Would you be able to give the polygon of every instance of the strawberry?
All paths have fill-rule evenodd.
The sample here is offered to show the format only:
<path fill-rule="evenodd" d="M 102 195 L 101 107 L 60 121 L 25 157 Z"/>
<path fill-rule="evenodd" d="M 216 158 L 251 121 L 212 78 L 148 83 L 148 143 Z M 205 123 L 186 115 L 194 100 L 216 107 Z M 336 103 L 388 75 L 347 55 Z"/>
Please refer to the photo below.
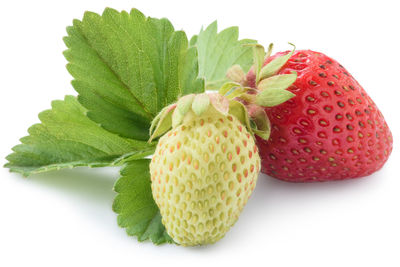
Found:
<path fill-rule="evenodd" d="M 168 132 L 160 139 L 150 166 L 153 196 L 160 209 L 162 221 L 171 237 L 179 244 L 188 246 L 213 243 L 222 238 L 231 226 L 235 223 L 255 186 L 260 166 L 260 160 L 254 140 L 250 134 L 237 118 L 228 114 L 222 114 L 211 105 L 198 116 L 192 110 L 187 113 L 181 124 Z"/>
<path fill-rule="evenodd" d="M 216 93 L 212 94 L 187 95 L 179 99 L 177 103 L 164 108 L 151 124 L 151 139 L 163 135 L 159 140 L 150 165 L 151 183 L 153 197 L 160 210 L 162 221 L 168 233 L 176 243 L 186 246 L 200 245 L 213 243 L 222 238 L 225 234 L 236 221 L 255 187 L 260 168 L 260 160 L 253 133 L 257 133 L 261 136 L 268 137 L 269 128 L 263 108 L 253 105 L 249 113 L 244 105 L 233 98 L 244 94 L 247 90 L 235 84 L 227 84 L 220 89 L 221 94 Z M 282 95 L 291 97 L 291 93 L 282 90 L 273 95 L 278 96 Z M 291 75 L 292 81 L 296 77 Z"/>
<path fill-rule="evenodd" d="M 269 141 L 257 137 L 257 143 L 262 161 L 262 172 L 282 180 L 293 182 L 305 182 L 339 180 L 366 176 L 380 169 L 387 160 L 392 150 L 392 134 L 382 114 L 372 100 L 361 86 L 343 66 L 336 61 L 321 53 L 308 50 L 281 52 L 266 58 L 262 68 L 257 72 L 251 69 L 244 80 L 247 86 L 263 90 L 262 86 L 270 73 L 281 75 L 296 71 L 298 75 L 296 80 L 288 90 L 297 96 L 282 104 L 265 110 L 271 122 L 272 127 Z"/>

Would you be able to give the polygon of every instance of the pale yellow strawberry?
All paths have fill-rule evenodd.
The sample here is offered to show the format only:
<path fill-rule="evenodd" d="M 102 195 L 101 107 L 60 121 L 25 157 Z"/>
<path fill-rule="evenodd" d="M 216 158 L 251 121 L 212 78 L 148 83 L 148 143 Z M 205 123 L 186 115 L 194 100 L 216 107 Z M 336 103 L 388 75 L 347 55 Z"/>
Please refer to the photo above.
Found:
<path fill-rule="evenodd" d="M 253 137 L 242 123 L 236 117 L 218 110 L 211 104 L 198 115 L 189 108 L 183 116 L 177 119 L 179 124 L 160 138 L 150 166 L 153 197 L 160 210 L 162 217 L 162 221 L 169 235 L 179 244 L 189 246 L 213 243 L 222 238 L 225 234 L 236 221 L 255 187 L 260 166 L 260 160 Z M 179 112 L 177 108 L 174 112 Z M 176 120 L 176 115 L 172 118 Z"/>

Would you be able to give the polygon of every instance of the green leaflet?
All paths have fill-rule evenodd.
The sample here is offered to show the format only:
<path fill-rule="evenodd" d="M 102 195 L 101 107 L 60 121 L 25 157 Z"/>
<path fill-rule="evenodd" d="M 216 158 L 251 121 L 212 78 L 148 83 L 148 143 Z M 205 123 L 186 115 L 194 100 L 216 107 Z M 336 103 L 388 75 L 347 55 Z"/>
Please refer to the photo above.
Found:
<path fill-rule="evenodd" d="M 246 75 L 243 70 L 238 64 L 234 65 L 230 68 L 228 70 L 226 74 L 227 79 L 234 82 L 241 84 L 245 82 L 246 76 Z"/>
<path fill-rule="evenodd" d="M 78 101 L 89 110 L 88 117 L 98 123 L 107 130 L 125 137 L 140 140 L 147 140 L 149 136 L 149 128 L 152 120 L 162 108 L 177 100 L 178 96 L 190 93 L 200 93 L 204 91 L 204 81 L 198 78 L 197 52 L 195 48 L 189 48 L 187 38 L 184 32 L 175 30 L 167 19 L 146 18 L 139 10 L 132 9 L 130 13 L 116 11 L 107 7 L 101 16 L 91 12 L 86 12 L 82 20 L 74 20 L 73 26 L 67 28 L 68 36 L 63 39 L 68 48 L 63 54 L 69 62 L 67 68 L 74 78 L 72 85 L 79 94 Z"/>
<path fill-rule="evenodd" d="M 256 76 L 256 83 L 257 81 L 257 84 L 261 77 L 260 76 L 260 71 L 263 65 L 266 54 L 263 46 L 258 44 L 256 44 L 251 46 L 253 49 L 253 57 L 254 65 Z"/>
<path fill-rule="evenodd" d="M 274 75 L 285 65 L 288 60 L 293 54 L 295 50 L 295 45 L 288 43 L 293 46 L 293 50 L 287 54 L 283 56 L 280 56 L 276 58 L 263 67 L 258 74 L 259 79 L 257 79 L 257 83 L 260 80 L 268 78 Z M 272 51 L 272 44 L 270 44 L 267 54 L 268 58 Z"/>
<path fill-rule="evenodd" d="M 219 94 L 223 95 L 227 97 L 232 93 L 232 91 L 238 88 L 242 88 L 243 86 L 240 84 L 236 82 L 228 82 L 219 88 Z"/>
<path fill-rule="evenodd" d="M 191 94 L 183 97 L 178 100 L 176 108 L 173 113 L 172 118 L 172 127 L 174 128 L 181 123 L 184 117 L 187 113 L 191 109 L 193 101 L 195 97 L 195 94 Z"/>
<path fill-rule="evenodd" d="M 52 101 L 52 110 L 47 110 L 40 113 L 39 118 L 42 124 L 36 124 L 29 128 L 29 136 L 21 138 L 21 143 L 13 148 L 14 153 L 10 154 L 7 158 L 9 162 L 4 166 L 10 168 L 11 171 L 20 173 L 25 176 L 36 173 L 80 166 L 100 167 L 121 164 L 125 157 L 132 158 L 143 157 L 153 153 L 154 149 L 154 144 L 148 144 L 147 142 L 128 139 L 116 135 L 105 130 L 85 116 L 87 110 L 72 96 L 66 96 L 64 101 Z"/>
<path fill-rule="evenodd" d="M 150 160 L 146 159 L 128 162 L 121 171 L 121 176 L 114 186 L 114 190 L 119 194 L 115 198 L 113 205 L 113 209 L 118 215 L 118 223 L 121 227 L 126 228 L 127 235 L 136 236 L 139 241 L 150 240 L 156 244 L 169 243 L 173 243 L 173 241 L 166 231 L 161 221 L 161 216 L 158 208 L 152 197 L 150 175 L 149 168 Z"/>
<path fill-rule="evenodd" d="M 195 97 L 195 94 L 189 94 L 191 95 L 187 95 L 179 99 L 177 103 L 177 109 L 181 115 L 185 115 L 190 109 L 192 105 L 193 101 Z"/>
<path fill-rule="evenodd" d="M 231 27 L 217 33 L 217 22 L 215 21 L 204 30 L 202 29 L 198 35 L 192 37 L 190 44 L 197 48 L 199 59 L 199 76 L 205 78 L 206 82 L 206 89 L 216 90 L 227 81 L 226 75 L 229 68 L 234 65 L 240 65 L 242 69 L 246 72 L 249 70 L 253 63 L 252 48 L 244 45 L 247 44 L 256 43 L 256 41 L 248 39 L 238 40 L 238 27 Z"/>
<path fill-rule="evenodd" d="M 285 102 L 296 95 L 286 89 L 295 82 L 297 78 L 297 73 L 293 73 L 291 74 L 285 74 L 277 75 L 261 80 L 257 87 L 261 90 L 257 95 L 256 99 L 256 103 L 261 106 L 268 107 L 272 107 L 280 104 Z"/>
<path fill-rule="evenodd" d="M 251 129 L 253 127 L 251 127 L 247 109 L 246 108 L 243 104 L 235 100 L 234 101 L 230 101 L 229 106 L 229 113 L 236 117 L 241 123 L 247 127 L 247 129 Z"/>
<path fill-rule="evenodd" d="M 273 88 L 271 89 L 267 89 L 262 91 L 257 95 L 256 100 L 256 104 L 265 107 L 271 107 L 276 106 L 285 102 L 295 96 L 296 95 L 291 92 L 286 90 Z"/>
<path fill-rule="evenodd" d="M 192 105 L 192 109 L 194 113 L 198 116 L 199 116 L 205 111 L 208 109 L 210 103 L 210 99 L 208 94 L 204 93 L 202 94 L 200 94 L 196 95 L 193 101 Z"/>
<path fill-rule="evenodd" d="M 165 107 L 155 118 L 152 122 L 150 129 L 150 137 L 149 141 L 152 141 L 153 139 L 158 137 L 162 135 L 166 132 L 171 128 L 172 120 L 173 120 L 172 115 L 172 110 L 175 110 L 176 106 L 176 104 L 172 104 L 172 105 Z"/>
<path fill-rule="evenodd" d="M 297 73 L 293 72 L 295 73 L 289 74 L 282 74 L 273 76 L 269 78 L 264 79 L 258 84 L 258 88 L 263 91 L 265 90 L 274 89 L 284 90 L 291 86 L 296 80 L 297 78 Z"/>

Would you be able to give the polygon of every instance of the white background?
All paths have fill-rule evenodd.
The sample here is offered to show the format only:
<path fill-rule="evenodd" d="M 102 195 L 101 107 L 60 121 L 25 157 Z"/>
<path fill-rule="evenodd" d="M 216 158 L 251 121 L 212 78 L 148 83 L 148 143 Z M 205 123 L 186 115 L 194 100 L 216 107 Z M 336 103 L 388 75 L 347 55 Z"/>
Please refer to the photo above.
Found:
<path fill-rule="evenodd" d="M 383 112 L 394 135 L 394 150 L 389 160 L 382 170 L 368 177 L 351 181 L 310 184 L 294 184 L 282 182 L 261 174 L 255 191 L 238 222 L 225 237 L 215 245 L 195 248 L 185 248 L 173 245 L 155 246 L 148 242 L 140 243 L 117 226 L 116 216 L 111 209 L 113 198 L 112 186 L 118 176 L 118 169 L 105 169 L 87 170 L 83 168 L 33 176 L 27 179 L 0 168 L 0 266 L 169 266 L 229 266 L 233 265 L 284 266 L 400 266 L 400 171 L 398 143 L 400 138 L 399 103 L 399 42 L 400 15 L 394 1 L 254 1 L 108 1 L 37 1 L 3 1 L 0 8 L 0 82 L 1 86 L 0 109 L 1 126 L 0 165 L 4 165 L 6 156 L 31 124 L 38 122 L 37 113 L 50 107 L 50 100 L 62 99 L 65 94 L 76 94 L 70 84 L 71 78 L 65 68 L 66 61 L 63 56 L 65 28 L 75 18 L 81 19 L 85 10 L 100 12 L 107 6 L 127 10 L 135 6 L 148 16 L 169 18 L 177 29 L 184 29 L 190 36 L 198 32 L 201 27 L 218 18 L 220 29 L 234 25 L 240 26 L 241 38 L 253 38 L 266 45 L 274 41 L 276 50 L 286 50 L 288 41 L 295 43 L 299 49 L 311 49 L 325 53 L 341 62 L 361 83 Z"/>

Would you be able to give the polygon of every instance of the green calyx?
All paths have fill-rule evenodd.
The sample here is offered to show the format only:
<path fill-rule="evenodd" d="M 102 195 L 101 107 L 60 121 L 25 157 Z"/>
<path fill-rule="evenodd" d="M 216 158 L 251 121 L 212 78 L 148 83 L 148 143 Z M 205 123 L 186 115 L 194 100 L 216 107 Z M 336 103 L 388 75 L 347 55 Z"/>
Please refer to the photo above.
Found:
<path fill-rule="evenodd" d="M 257 79 L 257 83 L 262 80 L 270 77 L 274 75 L 285 65 L 288 60 L 293 54 L 295 50 L 295 45 L 288 43 L 293 46 L 293 47 L 292 51 L 285 55 L 276 58 L 260 69 L 259 74 L 259 79 Z M 267 53 L 265 60 L 271 55 L 272 49 L 272 44 L 271 44 Z"/>
<path fill-rule="evenodd" d="M 237 83 L 227 83 L 221 87 L 218 94 L 225 96 L 229 101 L 229 113 L 233 115 L 241 121 L 253 135 L 256 134 L 266 140 L 269 138 L 270 132 L 270 122 L 265 111 L 263 107 L 257 104 L 257 90 L 248 87 L 244 87 Z"/>
<path fill-rule="evenodd" d="M 185 117 L 189 112 L 193 112 L 197 116 L 201 116 L 205 112 L 211 107 L 222 114 L 228 114 L 230 107 L 229 100 L 225 97 L 217 93 L 203 93 L 201 94 L 192 94 L 186 95 L 180 98 L 177 102 L 166 107 L 156 116 L 152 122 L 150 129 L 150 137 L 149 142 L 158 137 L 162 135 L 166 132 L 171 128 L 175 128 L 180 125 L 183 121 Z"/>
<path fill-rule="evenodd" d="M 264 62 L 271 56 L 273 44 L 270 44 L 266 53 L 263 46 L 259 44 L 250 44 L 246 46 L 253 46 L 254 63 L 253 68 L 255 75 L 256 88 L 252 88 L 248 87 L 248 82 L 245 74 L 238 64 L 233 66 L 227 71 L 227 77 L 232 81 L 225 84 L 220 88 L 219 93 L 225 96 L 229 99 L 234 99 L 244 107 L 248 115 L 250 128 L 253 130 L 251 131 L 264 139 L 268 139 L 270 134 L 270 122 L 264 110 L 265 107 L 273 107 L 284 103 L 296 95 L 287 90 L 297 79 L 297 73 L 293 72 L 289 74 L 277 74 L 282 67 L 284 66 L 295 50 L 295 45 L 288 43 L 293 46 L 293 50 L 285 55 L 277 57 L 264 66 Z"/>
<path fill-rule="evenodd" d="M 225 92 L 224 94 L 218 93 L 213 93 L 191 94 L 181 97 L 177 102 L 166 107 L 156 116 L 151 125 L 150 130 L 150 137 L 149 142 L 164 134 L 172 128 L 175 128 L 182 124 L 186 115 L 191 112 L 194 116 L 200 116 L 211 108 L 215 112 L 225 115 L 230 114 L 234 116 L 245 126 L 251 134 L 257 134 L 261 136 L 266 136 L 261 132 L 268 130 L 269 133 L 269 122 L 263 109 L 259 109 L 255 112 L 246 108 L 245 106 L 238 97 L 246 91 L 243 90 L 235 90 L 240 88 L 238 83 L 230 83 L 230 86 L 226 85 L 222 86 L 220 91 Z M 238 87 L 234 89 L 234 85 Z"/>
<path fill-rule="evenodd" d="M 188 113 L 193 112 L 196 116 L 200 116 L 211 107 L 222 114 L 230 114 L 234 116 L 245 125 L 251 134 L 255 134 L 266 140 L 269 138 L 271 129 L 270 122 L 264 109 L 266 107 L 272 107 L 283 103 L 296 95 L 286 89 L 292 85 L 297 79 L 297 73 L 295 72 L 288 74 L 276 74 L 293 54 L 295 47 L 290 53 L 276 58 L 263 67 L 264 61 L 271 55 L 273 46 L 274 45 L 270 44 L 266 53 L 264 47 L 258 44 L 248 44 L 253 47 L 254 61 L 254 69 L 256 76 L 256 80 L 257 88 L 251 88 L 247 86 L 247 81 L 244 72 L 239 65 L 235 65 L 230 68 L 227 73 L 227 77 L 232 81 L 222 85 L 218 93 L 213 93 L 191 94 L 181 97 L 177 102 L 166 107 L 158 114 L 152 122 L 150 129 L 150 138 L 149 142 L 167 132 L 171 127 L 175 128 L 181 124 Z"/>

